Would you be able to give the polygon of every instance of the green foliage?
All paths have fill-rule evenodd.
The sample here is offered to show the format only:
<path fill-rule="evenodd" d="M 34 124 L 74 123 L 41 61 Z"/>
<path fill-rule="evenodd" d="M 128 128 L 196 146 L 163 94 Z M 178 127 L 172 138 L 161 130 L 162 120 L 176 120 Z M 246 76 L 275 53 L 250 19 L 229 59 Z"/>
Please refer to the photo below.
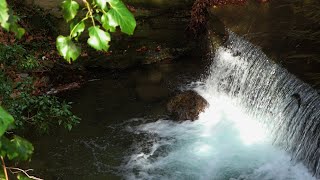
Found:
<path fill-rule="evenodd" d="M 80 48 L 75 45 L 72 40 L 71 36 L 65 37 L 61 35 L 57 38 L 56 45 L 56 46 L 61 56 L 63 56 L 69 63 L 73 61 L 71 60 L 75 60 L 79 57 L 80 53 Z"/>
<path fill-rule="evenodd" d="M 109 43 L 111 40 L 109 32 L 114 32 L 119 25 L 122 32 L 127 34 L 132 35 L 136 26 L 136 22 L 133 16 L 121 0 L 93 0 L 90 2 L 84 0 L 85 6 L 85 16 L 83 17 L 78 13 L 79 5 L 76 1 L 72 0 L 66 0 L 62 2 L 62 10 L 66 21 L 69 22 L 71 21 L 70 29 L 70 33 L 68 37 L 62 36 L 58 36 L 56 43 L 57 48 L 61 56 L 62 56 L 70 63 L 78 58 L 80 54 L 80 48 L 72 41 L 74 40 L 78 41 L 78 37 L 84 32 L 85 28 L 85 22 L 90 19 L 92 26 L 88 28 L 89 34 L 88 44 L 92 47 L 97 50 L 108 51 L 109 47 L 110 47 Z M 101 29 L 99 25 L 95 25 L 98 24 L 102 25 Z M 76 19 L 81 19 L 81 21 L 77 21 Z M 80 18 L 74 18 L 78 16 Z"/>
<path fill-rule="evenodd" d="M 37 130 L 41 133 L 47 133 L 50 129 L 60 125 L 69 130 L 75 125 L 79 122 L 79 118 L 73 115 L 74 114 L 70 111 L 71 107 L 70 105 L 64 102 L 61 103 L 56 97 L 52 96 L 45 95 L 37 96 L 33 96 L 27 93 L 21 93 L 19 97 L 14 100 L 6 100 L 4 103 L 5 106 L 8 107 L 8 111 L 16 118 L 15 124 L 17 128 L 21 129 L 31 126 Z"/>
<path fill-rule="evenodd" d="M 1 149 L 0 153 L 2 157 L 6 157 L 10 160 L 21 161 L 25 161 L 29 159 L 32 154 L 34 149 L 31 143 L 26 140 L 25 139 L 15 135 L 11 140 L 3 136 L 1 137 L 0 138 L 1 145 Z"/>
<path fill-rule="evenodd" d="M 80 48 L 72 40 L 78 41 L 78 37 L 85 31 L 85 21 L 91 20 L 92 26 L 88 29 L 90 38 L 88 40 L 88 44 L 96 50 L 108 51 L 109 47 L 109 43 L 111 40 L 109 32 L 115 32 L 116 28 L 119 26 L 122 32 L 132 36 L 136 26 L 136 22 L 132 14 L 121 0 L 92 0 L 89 2 L 86 0 L 83 1 L 85 5 L 84 11 L 86 12 L 83 18 L 79 12 L 80 5 L 75 0 L 64 0 L 61 5 L 64 19 L 68 22 L 71 22 L 70 27 L 70 33 L 68 37 L 59 35 L 56 41 L 56 46 L 59 53 L 62 56 L 70 63 L 78 58 L 81 52 Z M 19 40 L 25 33 L 25 30 L 18 25 L 19 17 L 12 14 L 14 13 L 8 8 L 6 0 L 0 0 L 0 25 L 5 29 L 14 33 Z M 77 15 L 82 21 L 77 22 Z M 101 24 L 102 28 L 95 24 L 97 23 Z M 101 38 L 97 36 L 102 35 Z"/>
<path fill-rule="evenodd" d="M 18 24 L 19 19 L 20 20 L 18 16 L 14 15 L 13 16 L 13 11 L 10 10 L 9 13 L 9 18 L 8 22 L 10 26 L 9 25 L 9 30 L 15 34 L 16 38 L 20 39 L 25 33 L 25 29 L 20 27 Z"/>
<path fill-rule="evenodd" d="M 104 9 L 108 6 L 107 5 L 108 0 L 96 0 L 97 5 L 102 9 Z"/>
<path fill-rule="evenodd" d="M 0 101 L 3 105 L 15 119 L 15 126 L 19 129 L 23 129 L 31 126 L 40 132 L 45 133 L 49 131 L 51 127 L 54 127 L 60 125 L 70 130 L 73 126 L 79 122 L 79 118 L 73 115 L 71 111 L 71 106 L 65 102 L 61 102 L 55 97 L 47 95 L 34 95 L 35 89 L 34 85 L 36 79 L 30 76 L 22 77 L 22 79 L 18 81 L 6 75 L 5 71 L 0 69 L 0 82 L 1 80 L 0 89 Z M 8 72 L 11 69 L 16 69 L 26 71 L 38 66 L 37 64 L 32 61 L 38 62 L 35 58 L 27 54 L 23 47 L 17 45 L 11 46 L 0 45 L 0 63 Z"/>
<path fill-rule="evenodd" d="M 108 43 L 111 40 L 110 35 L 108 32 L 101 30 L 99 26 L 93 26 L 88 29 L 89 30 L 89 34 L 90 38 L 88 40 L 88 44 L 92 47 L 98 50 L 101 50 L 108 51 L 109 47 L 110 47 Z"/>
<path fill-rule="evenodd" d="M 40 67 L 39 61 L 33 56 L 31 55 L 20 45 L 15 44 L 11 46 L 8 46 L 0 44 L 0 63 L 7 67 L 15 68 L 16 69 L 20 71 L 29 71 Z"/>
<path fill-rule="evenodd" d="M 6 0 L 0 0 L 0 24 L 5 30 L 13 32 L 18 39 L 19 39 L 25 34 L 25 30 L 18 25 L 19 18 L 13 14 L 13 11 L 9 9 L 7 4 Z"/>
<path fill-rule="evenodd" d="M 10 124 L 12 124 L 14 120 L 13 121 L 13 117 L 9 114 L 0 106 L 0 138 L 8 128 Z M 1 147 L 1 143 L 0 145 Z"/>
<path fill-rule="evenodd" d="M 109 0 L 110 8 L 110 9 L 107 14 L 107 15 L 109 19 L 109 25 L 113 27 L 120 26 L 122 32 L 126 33 L 127 34 L 132 35 L 136 26 L 136 22 L 132 14 L 120 0 Z"/>
<path fill-rule="evenodd" d="M 33 78 L 26 78 L 21 82 L 13 83 L 12 79 L 6 78 L 0 76 L 0 81 L 4 82 L 0 87 L 0 94 L 3 94 L 2 101 L 2 105 L 6 107 L 8 111 L 12 114 L 15 119 L 15 124 L 16 128 L 20 129 L 24 129 L 30 126 L 41 133 L 46 133 L 52 128 L 61 125 L 69 130 L 75 125 L 79 122 L 79 118 L 73 115 L 71 111 L 71 106 L 65 102 L 60 102 L 57 98 L 53 96 L 45 95 L 36 96 L 32 95 L 33 89 Z"/>
<path fill-rule="evenodd" d="M 0 155 L 2 160 L 2 166 L 4 166 L 4 158 L 15 161 L 24 161 L 29 160 L 34 150 L 34 148 L 32 144 L 23 138 L 20 137 L 15 135 L 14 136 L 10 138 L 6 137 L 2 132 L 0 135 Z M 9 125 L 13 123 L 13 117 L 9 114 L 0 106 L 0 116 L 1 126 L 0 127 L 1 131 L 7 131 L 9 127 Z M 0 174 L 0 179 L 5 179 L 5 176 L 3 171 L 1 167 Z M 17 176 L 18 179 L 21 179 L 26 176 L 20 175 Z"/>
<path fill-rule="evenodd" d="M 79 8 L 79 4 L 75 1 L 71 0 L 67 0 L 63 1 L 61 6 L 62 8 L 64 18 L 67 22 L 73 19 L 77 14 Z"/>
<path fill-rule="evenodd" d="M 0 23 L 1 25 L 4 29 L 9 30 L 9 26 L 11 26 L 6 22 L 9 20 L 9 16 L 8 12 L 9 10 L 7 4 L 8 3 L 4 0 L 0 0 Z"/>
<path fill-rule="evenodd" d="M 85 28 L 85 24 L 84 21 L 80 21 L 80 22 L 76 24 L 74 23 L 70 24 L 70 29 L 74 29 L 73 30 L 70 34 L 71 38 L 78 38 L 83 31 L 84 33 Z"/>
<path fill-rule="evenodd" d="M 15 70 L 27 71 L 27 72 L 40 66 L 36 58 L 28 54 L 25 49 L 18 45 L 10 46 L 0 45 L 0 105 L 0 151 L 1 159 L 5 158 L 11 160 L 20 161 L 29 159 L 34 150 L 32 144 L 26 140 L 18 136 L 5 137 L 9 128 L 17 128 L 22 129 L 26 127 L 31 126 L 42 132 L 48 132 L 51 126 L 61 125 L 70 130 L 73 126 L 79 122 L 79 118 L 72 114 L 70 105 L 64 102 L 60 103 L 56 97 L 45 95 L 35 96 L 33 93 L 35 79 L 28 76 L 19 81 L 7 75 L 8 72 L 15 72 Z M 86 24 L 92 23 L 88 29 L 89 35 L 88 44 L 96 50 L 108 51 L 111 38 L 109 32 L 115 32 L 118 26 L 123 33 L 132 35 L 136 26 L 136 22 L 132 14 L 120 0 L 83 0 L 85 7 L 81 10 L 85 11 L 84 16 L 79 12 L 80 6 L 75 0 L 64 0 L 61 5 L 63 16 L 67 22 L 70 22 L 70 32 L 69 36 L 57 36 L 56 45 L 59 53 L 70 63 L 78 58 L 80 54 L 80 49 L 74 41 L 78 41 L 79 36 L 86 30 Z M 25 34 L 25 30 L 18 25 L 19 17 L 15 15 L 8 5 L 6 0 L 0 0 L 0 26 L 6 30 L 15 34 L 16 38 L 20 39 Z M 5 178 L 3 170 L 0 167 L 0 180 Z M 28 179 L 24 175 L 18 174 L 16 179 Z M 5 107 L 12 116 L 7 113 L 1 106 Z"/>

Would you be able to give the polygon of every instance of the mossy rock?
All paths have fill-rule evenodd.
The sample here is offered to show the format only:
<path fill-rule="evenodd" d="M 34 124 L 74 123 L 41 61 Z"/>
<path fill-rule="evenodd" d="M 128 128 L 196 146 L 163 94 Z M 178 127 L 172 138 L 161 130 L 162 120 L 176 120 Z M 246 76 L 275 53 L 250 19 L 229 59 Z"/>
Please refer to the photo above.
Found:
<path fill-rule="evenodd" d="M 176 120 L 196 120 L 199 118 L 199 114 L 205 110 L 208 105 L 208 103 L 204 98 L 194 91 L 189 90 L 184 92 L 183 92 L 175 96 L 169 101 L 167 105 L 167 109 L 171 116 Z"/>

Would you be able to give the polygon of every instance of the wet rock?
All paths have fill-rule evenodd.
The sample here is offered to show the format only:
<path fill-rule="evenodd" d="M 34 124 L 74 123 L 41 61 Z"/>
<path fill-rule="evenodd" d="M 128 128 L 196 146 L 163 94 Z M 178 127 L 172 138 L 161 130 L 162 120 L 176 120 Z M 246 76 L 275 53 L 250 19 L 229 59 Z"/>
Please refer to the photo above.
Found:
<path fill-rule="evenodd" d="M 76 89 L 80 88 L 80 83 L 76 82 L 72 82 L 72 83 L 62 85 L 56 88 L 52 88 L 51 90 L 46 93 L 47 94 L 58 94 L 58 93 L 74 89 Z"/>
<path fill-rule="evenodd" d="M 204 98 L 194 91 L 188 90 L 177 95 L 170 100 L 167 105 L 167 109 L 171 115 L 172 115 L 175 120 L 196 120 L 199 118 L 199 114 L 205 110 L 205 109 L 208 105 L 208 103 Z"/>
<path fill-rule="evenodd" d="M 62 17 L 62 13 L 59 9 L 63 0 L 25 0 L 24 2 L 26 5 L 39 7 L 43 9 L 50 14 L 51 14 L 57 17 Z M 76 0 L 82 7 L 83 5 L 83 1 L 81 0 Z"/>
<path fill-rule="evenodd" d="M 146 54 L 146 56 L 142 62 L 142 64 L 151 64 L 160 62 L 165 61 L 169 61 L 173 59 L 174 59 L 174 57 L 171 52 L 169 48 L 163 48 L 165 49 L 161 49 L 158 51 L 148 51 Z"/>
<path fill-rule="evenodd" d="M 128 3 L 128 4 L 137 6 L 153 8 L 164 8 L 168 9 L 173 8 L 177 9 L 182 8 L 189 8 L 192 6 L 193 0 L 156 0 L 125 0 L 122 2 Z"/>
<path fill-rule="evenodd" d="M 98 67 L 106 69 L 123 70 L 135 67 L 140 67 L 144 65 L 159 64 L 166 64 L 188 55 L 191 51 L 189 47 L 185 48 L 161 48 L 157 49 L 157 46 L 152 45 L 145 50 L 140 50 L 145 47 L 136 47 L 138 48 L 133 47 L 127 50 L 116 50 L 109 54 L 104 54 L 100 53 L 98 56 L 93 53 L 90 57 L 94 57 L 91 60 L 84 62 L 86 67 Z"/>
<path fill-rule="evenodd" d="M 270 0 L 257 0 L 257 2 L 261 3 L 265 3 L 269 1 Z"/>
<path fill-rule="evenodd" d="M 228 32 L 224 24 L 219 18 L 212 14 L 210 14 L 208 24 L 208 34 L 213 48 L 216 49 L 224 44 L 228 38 Z"/>

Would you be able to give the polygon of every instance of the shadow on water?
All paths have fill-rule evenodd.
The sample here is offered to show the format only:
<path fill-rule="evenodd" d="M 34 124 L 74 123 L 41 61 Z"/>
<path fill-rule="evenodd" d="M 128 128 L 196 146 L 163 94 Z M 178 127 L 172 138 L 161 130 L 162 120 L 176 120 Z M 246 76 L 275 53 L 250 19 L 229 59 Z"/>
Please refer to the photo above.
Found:
<path fill-rule="evenodd" d="M 69 100 L 74 102 L 73 107 L 74 113 L 82 118 L 82 122 L 70 132 L 61 131 L 54 135 L 44 136 L 34 141 L 36 149 L 31 166 L 35 169 L 47 179 L 88 179 L 109 179 L 107 178 L 117 179 L 117 168 L 122 162 L 122 158 L 129 150 L 131 146 L 137 139 L 132 137 L 131 134 L 126 131 L 124 123 L 128 120 L 133 118 L 144 117 L 152 121 L 156 120 L 160 117 L 166 117 L 165 107 L 168 97 L 184 85 L 200 79 L 205 66 L 199 59 L 182 59 L 172 64 L 162 64 L 154 66 L 147 66 L 142 68 L 129 70 L 125 72 L 113 74 L 107 74 L 103 79 L 90 81 L 80 89 L 64 95 Z"/>
<path fill-rule="evenodd" d="M 169 162 L 170 171 L 176 167 L 177 172 L 184 170 L 192 172 L 198 170 L 206 175 L 210 170 L 201 171 L 207 166 L 212 167 L 213 163 L 202 157 L 193 161 L 178 161 L 189 155 L 189 151 L 178 151 L 185 150 L 191 145 L 198 146 L 198 127 L 205 127 L 206 123 L 201 125 L 202 121 L 191 125 L 187 123 L 179 128 L 174 129 L 177 125 L 173 122 L 154 122 L 159 119 L 166 118 L 165 104 L 169 97 L 179 88 L 185 88 L 187 84 L 201 80 L 208 67 L 206 62 L 201 61 L 199 57 L 185 57 L 174 63 L 146 66 L 117 73 L 105 73 L 104 77 L 89 82 L 80 89 L 65 95 L 67 99 L 74 102 L 73 107 L 74 112 L 83 119 L 81 123 L 70 132 L 59 131 L 55 134 L 41 137 L 33 141 L 36 148 L 31 165 L 39 176 L 49 179 L 118 179 L 124 178 L 123 164 L 124 158 L 141 157 L 139 151 L 149 154 L 161 153 L 150 157 L 153 160 L 163 156 L 169 152 L 176 153 L 175 159 L 170 159 L 170 153 L 163 162 Z M 228 25 L 232 24 L 239 28 L 240 33 L 242 26 L 253 41 L 257 42 L 271 54 L 281 55 L 281 42 L 277 43 L 278 35 L 292 18 L 287 11 L 268 10 L 269 7 L 263 7 L 267 10 L 261 18 L 267 17 L 265 21 L 258 22 L 259 26 L 255 26 L 258 20 L 252 20 L 253 16 L 259 16 L 255 13 L 247 16 L 245 22 L 249 22 L 248 26 L 243 25 L 237 26 L 237 22 L 224 22 Z M 236 150 L 232 151 L 233 145 L 240 147 L 241 152 L 251 153 L 260 158 L 259 153 L 265 153 L 265 146 L 258 146 L 252 149 L 245 149 L 238 139 L 229 138 L 235 134 L 239 133 L 228 125 L 222 123 L 218 127 L 218 132 L 213 134 L 211 139 L 204 138 L 200 141 L 223 144 L 230 139 L 231 143 L 227 143 L 216 151 L 220 157 L 226 151 L 230 152 L 229 160 L 238 157 L 232 162 L 239 163 L 247 160 L 260 164 L 254 158 L 241 156 Z M 220 171 L 221 177 L 240 177 L 237 179 L 246 179 L 241 177 L 238 171 L 256 168 L 247 164 L 241 164 L 236 171 L 223 163 L 230 163 L 218 158 L 216 160 L 221 162 L 221 167 L 226 171 Z M 290 156 L 279 156 L 278 151 L 271 148 L 271 156 L 263 156 L 259 161 L 267 161 L 266 159 L 273 157 L 283 157 L 284 165 L 291 165 L 285 172 L 303 168 L 300 164 L 296 166 L 290 162 Z M 142 167 L 134 162 L 130 173 L 138 174 L 141 169 L 149 171 L 148 167 Z M 156 175 L 164 175 L 166 167 L 162 169 L 162 164 L 151 164 L 155 167 L 161 167 L 152 171 Z M 278 21 L 279 28 L 275 28 L 266 35 L 262 30 L 270 30 L 268 22 Z M 281 162 L 275 161 L 271 165 L 260 168 L 261 173 L 270 172 L 271 166 Z M 199 145 L 201 154 L 211 148 L 211 144 L 203 146 Z M 248 179 L 258 177 L 255 173 L 247 175 Z M 227 137 L 222 133 L 226 128 L 230 128 L 226 133 Z M 243 16 L 236 13 L 228 13 L 239 17 Z M 173 151 L 178 144 L 182 146 Z M 168 35 L 172 42 L 174 37 Z M 259 40 L 253 39 L 256 34 Z M 165 126 L 168 131 L 160 128 Z M 183 133 L 190 131 L 191 135 Z M 163 30 L 170 35 L 170 31 Z M 200 167 L 193 168 L 196 164 Z M 230 172 L 229 175 L 222 174 Z M 191 177 L 201 177 L 196 175 Z M 204 179 L 209 178 L 204 175 Z M 285 176 L 281 179 L 289 178 Z M 126 168 L 130 165 L 129 161 Z M 158 140 L 160 135 L 162 139 Z M 183 166 L 174 166 L 178 164 Z M 174 42 L 178 42 L 175 38 Z"/>

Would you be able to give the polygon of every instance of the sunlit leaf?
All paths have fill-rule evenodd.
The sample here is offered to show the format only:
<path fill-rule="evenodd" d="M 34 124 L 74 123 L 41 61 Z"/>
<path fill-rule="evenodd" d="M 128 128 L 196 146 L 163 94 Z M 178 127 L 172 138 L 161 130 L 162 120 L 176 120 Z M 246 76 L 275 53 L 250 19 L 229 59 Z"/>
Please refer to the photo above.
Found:
<path fill-rule="evenodd" d="M 75 45 L 72 41 L 71 37 L 65 37 L 61 35 L 57 38 L 56 42 L 56 46 L 61 56 L 62 56 L 70 63 L 78 58 L 80 54 L 80 48 Z"/>
<path fill-rule="evenodd" d="M 88 40 L 88 44 L 97 50 L 101 50 L 108 51 L 109 47 L 109 41 L 111 40 L 110 35 L 109 33 L 102 30 L 101 30 L 99 26 L 93 26 L 88 29 L 90 38 Z"/>
<path fill-rule="evenodd" d="M 3 135 L 9 126 L 9 125 L 13 123 L 14 121 L 13 117 L 8 113 L 0 106 L 0 138 Z"/>
<path fill-rule="evenodd" d="M 109 3 L 111 8 L 107 13 L 109 24 L 111 27 L 115 27 L 119 25 L 121 29 L 122 32 L 127 34 L 132 35 L 136 26 L 136 22 L 133 15 L 132 14 L 127 8 L 123 2 L 119 0 L 108 0 L 108 4 Z"/>
<path fill-rule="evenodd" d="M 9 9 L 8 9 L 6 0 L 0 0 L 0 24 L 4 29 L 9 30 L 9 26 L 10 26 L 8 22 L 7 24 L 8 18 L 9 20 L 9 15 L 8 13 Z"/>
<path fill-rule="evenodd" d="M 61 5 L 63 14 L 64 17 L 67 22 L 71 20 L 75 17 L 77 13 L 79 8 L 79 4 L 75 1 L 71 0 L 64 0 Z"/>
<path fill-rule="evenodd" d="M 96 0 L 97 5 L 102 9 L 105 9 L 106 5 L 106 4 L 108 0 Z"/>
<path fill-rule="evenodd" d="M 110 31 L 111 32 L 115 32 L 116 28 L 115 26 L 110 26 L 109 21 L 107 14 L 103 14 L 101 18 L 101 22 L 104 29 Z"/>
<path fill-rule="evenodd" d="M 70 27 L 71 31 L 70 35 L 72 38 L 79 37 L 81 34 L 85 29 L 85 25 L 84 21 L 80 21 L 80 22 L 74 25 L 75 24 L 71 24 Z"/>

